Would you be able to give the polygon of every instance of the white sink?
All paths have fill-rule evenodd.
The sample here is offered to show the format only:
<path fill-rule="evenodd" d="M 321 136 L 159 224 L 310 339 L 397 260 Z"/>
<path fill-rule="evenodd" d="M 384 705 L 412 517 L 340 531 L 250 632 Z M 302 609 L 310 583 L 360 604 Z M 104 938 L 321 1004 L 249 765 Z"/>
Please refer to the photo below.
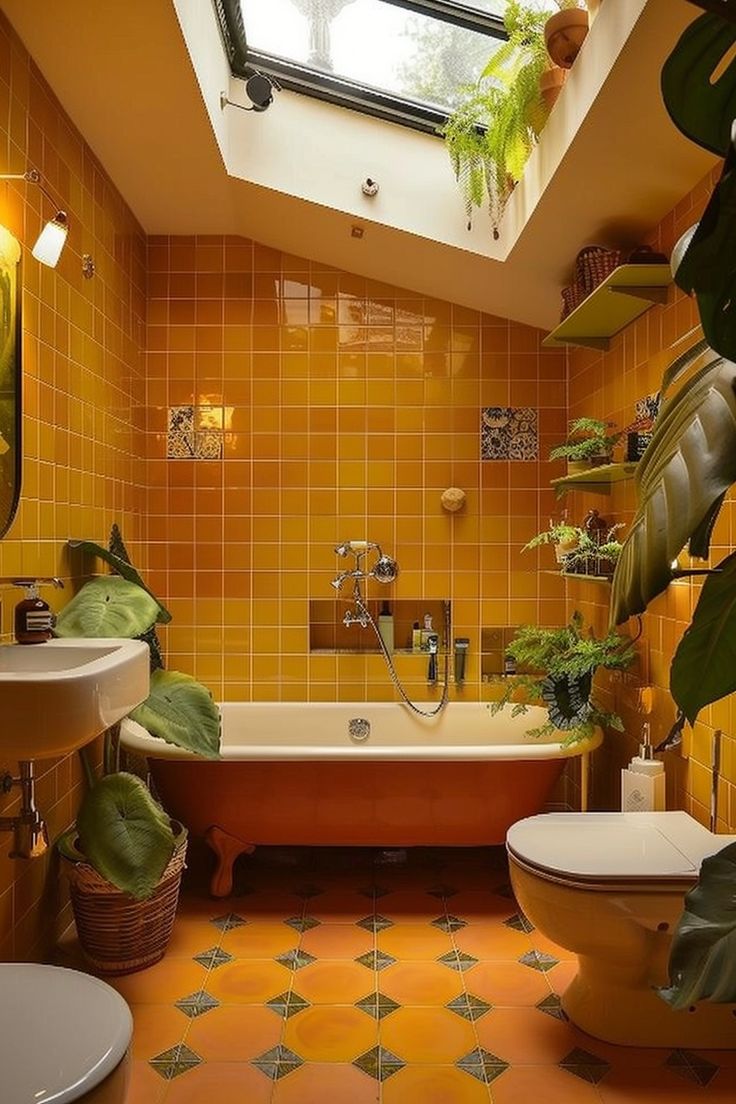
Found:
<path fill-rule="evenodd" d="M 61 639 L 33 645 L 0 645 L 0 766 L 8 766 L 14 761 L 58 757 L 83 746 L 126 715 L 149 695 L 149 648 L 144 642 L 118 639 Z"/>

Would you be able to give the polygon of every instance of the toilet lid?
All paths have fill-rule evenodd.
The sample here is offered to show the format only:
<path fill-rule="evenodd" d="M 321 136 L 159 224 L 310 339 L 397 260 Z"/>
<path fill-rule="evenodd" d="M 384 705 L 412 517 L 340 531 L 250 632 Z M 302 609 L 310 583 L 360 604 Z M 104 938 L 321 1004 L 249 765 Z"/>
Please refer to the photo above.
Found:
<path fill-rule="evenodd" d="M 69 1104 L 89 1092 L 112 1072 L 122 1059 L 129 1045 L 132 1033 L 132 1017 L 126 1002 L 107 984 L 80 972 L 52 966 L 24 963 L 0 963 L 0 1099 L 15 1104 Z"/>
<path fill-rule="evenodd" d="M 509 853 L 528 866 L 562 879 L 596 882 L 651 880 L 694 880 L 704 859 L 732 842 L 734 837 L 714 835 L 687 814 L 678 811 L 650 813 L 590 813 L 544 814 L 528 818 L 513 825 L 506 836 Z"/>

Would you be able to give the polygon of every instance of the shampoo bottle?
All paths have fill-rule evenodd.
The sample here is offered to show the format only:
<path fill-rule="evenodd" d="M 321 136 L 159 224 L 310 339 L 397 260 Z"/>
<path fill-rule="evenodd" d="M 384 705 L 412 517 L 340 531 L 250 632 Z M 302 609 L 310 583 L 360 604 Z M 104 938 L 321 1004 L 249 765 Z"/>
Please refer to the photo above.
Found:
<path fill-rule="evenodd" d="M 623 812 L 640 812 L 661 811 L 665 809 L 665 771 L 663 762 L 654 758 L 654 752 L 648 740 L 648 725 L 644 724 L 644 741 L 640 746 L 639 755 L 633 758 L 628 768 L 621 771 L 621 788 L 622 800 L 621 807 Z"/>
<path fill-rule="evenodd" d="M 25 580 L 16 584 L 24 586 L 26 593 L 26 597 L 16 605 L 14 623 L 16 640 L 18 644 L 34 644 L 48 641 L 52 636 L 53 616 L 49 605 L 39 595 L 37 582 L 29 580 Z"/>
<path fill-rule="evenodd" d="M 411 647 L 413 652 L 417 652 L 421 651 L 422 637 L 419 620 L 413 623 L 411 642 Z"/>
<path fill-rule="evenodd" d="M 378 619 L 378 630 L 387 652 L 392 654 L 394 650 L 394 620 L 389 607 L 388 602 L 384 602 L 381 609 Z"/>

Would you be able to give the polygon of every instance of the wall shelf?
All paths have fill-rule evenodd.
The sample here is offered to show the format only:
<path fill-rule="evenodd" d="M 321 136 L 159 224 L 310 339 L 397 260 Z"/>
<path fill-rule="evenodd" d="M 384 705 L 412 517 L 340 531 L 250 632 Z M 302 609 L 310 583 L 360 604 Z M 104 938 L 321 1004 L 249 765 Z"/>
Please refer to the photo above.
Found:
<path fill-rule="evenodd" d="M 561 571 L 555 571 L 550 569 L 542 571 L 544 574 L 553 575 L 564 579 L 581 580 L 588 582 L 611 584 L 612 576 L 598 575 L 594 575 L 582 573 Z"/>
<path fill-rule="evenodd" d="M 637 462 L 622 462 L 604 465 L 588 469 L 552 480 L 551 484 L 557 491 L 558 495 L 562 494 L 571 489 L 579 489 L 595 493 L 610 494 L 612 484 L 632 479 L 638 466 Z"/>
<path fill-rule="evenodd" d="M 669 285 L 673 282 L 669 264 L 626 264 L 618 267 L 544 339 L 543 346 L 550 347 L 573 345 L 604 350 L 609 348 L 611 338 L 654 305 L 666 303 Z"/>

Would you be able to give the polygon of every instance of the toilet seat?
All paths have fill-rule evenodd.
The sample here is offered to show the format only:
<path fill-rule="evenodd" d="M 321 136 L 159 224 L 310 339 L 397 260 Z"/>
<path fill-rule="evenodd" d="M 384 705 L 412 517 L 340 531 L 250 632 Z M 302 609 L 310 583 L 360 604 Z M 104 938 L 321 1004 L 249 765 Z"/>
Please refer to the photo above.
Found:
<path fill-rule="evenodd" d="M 92 976 L 64 968 L 30 963 L 0 963 L 0 1068 L 2 1072 L 2 1101 L 40 1104 L 69 1104 L 82 1098 L 113 1072 L 125 1056 L 132 1034 L 132 1017 L 126 1002 L 108 985 Z"/>
<path fill-rule="evenodd" d="M 511 859 L 527 871 L 545 880 L 591 890 L 612 890 L 684 892 L 695 882 L 703 859 L 725 847 L 735 837 L 714 835 L 683 811 L 646 813 L 550 813 L 527 818 L 514 824 L 507 834 L 507 850 Z"/>

